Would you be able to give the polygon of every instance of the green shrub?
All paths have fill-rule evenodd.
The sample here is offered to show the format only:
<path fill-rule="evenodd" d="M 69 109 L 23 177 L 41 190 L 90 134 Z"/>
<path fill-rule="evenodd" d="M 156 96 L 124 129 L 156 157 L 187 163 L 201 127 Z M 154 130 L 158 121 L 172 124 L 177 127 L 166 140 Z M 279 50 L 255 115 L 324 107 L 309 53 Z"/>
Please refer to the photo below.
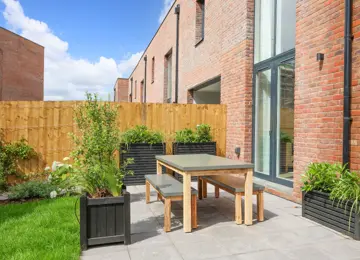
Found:
<path fill-rule="evenodd" d="M 314 190 L 329 193 L 333 190 L 336 185 L 338 181 L 337 176 L 341 174 L 346 168 L 339 164 L 333 164 L 322 162 L 324 163 L 311 163 L 308 167 L 307 171 L 303 176 L 303 185 L 302 190 L 308 192 Z"/>
<path fill-rule="evenodd" d="M 211 142 L 212 140 L 211 131 L 211 127 L 207 124 L 201 124 L 196 127 L 195 138 L 195 142 L 202 143 L 207 142 Z"/>
<path fill-rule="evenodd" d="M 117 158 L 115 152 L 118 151 L 120 143 L 120 133 L 117 124 L 117 108 L 106 102 L 101 102 L 96 94 L 94 95 L 87 93 L 87 101 L 77 106 L 74 117 L 79 132 L 71 134 L 75 144 L 75 148 L 70 155 L 74 158 L 74 170 L 70 177 L 74 183 L 74 187 L 78 187 L 89 194 L 92 198 L 111 196 L 117 196 L 121 195 L 123 183 L 123 177 L 127 174 L 132 174 L 124 168 L 128 165 L 126 164 L 119 169 L 116 159 Z M 126 163 L 132 163 L 131 159 Z"/>
<path fill-rule="evenodd" d="M 17 165 L 20 160 L 27 160 L 31 158 L 35 153 L 32 147 L 28 145 L 26 139 L 21 139 L 20 141 L 9 143 L 0 140 L 0 190 L 6 189 L 6 177 L 9 175 L 18 174 Z"/>
<path fill-rule="evenodd" d="M 194 132 L 190 129 L 187 128 L 180 130 L 175 133 L 175 141 L 178 143 L 194 143 L 196 139 L 195 136 Z"/>
<path fill-rule="evenodd" d="M 360 202 L 360 179 L 359 175 L 355 172 L 351 172 L 348 170 L 344 170 L 341 174 L 336 184 L 330 194 L 330 199 L 337 201 L 338 205 L 346 205 L 349 203 L 353 203 L 351 209 L 351 213 L 353 212 L 360 213 L 359 200 Z"/>
<path fill-rule="evenodd" d="M 164 137 L 162 133 L 158 131 L 150 130 L 146 126 L 142 125 L 138 125 L 131 129 L 129 129 L 122 134 L 121 138 L 121 142 L 127 145 L 131 144 L 135 144 L 139 143 L 144 144 L 154 144 L 163 143 L 164 141 Z"/>
<path fill-rule="evenodd" d="M 175 142 L 180 143 L 200 143 L 211 142 L 212 140 L 211 132 L 211 128 L 209 125 L 205 124 L 199 124 L 201 125 L 197 125 L 195 133 L 192 129 L 187 128 L 180 130 L 175 133 Z"/>
<path fill-rule="evenodd" d="M 16 200 L 24 199 L 39 198 L 50 198 L 50 193 L 54 191 L 56 191 L 57 187 L 48 182 L 44 181 L 29 181 L 10 187 L 9 192 L 10 192 L 9 197 L 9 199 Z"/>

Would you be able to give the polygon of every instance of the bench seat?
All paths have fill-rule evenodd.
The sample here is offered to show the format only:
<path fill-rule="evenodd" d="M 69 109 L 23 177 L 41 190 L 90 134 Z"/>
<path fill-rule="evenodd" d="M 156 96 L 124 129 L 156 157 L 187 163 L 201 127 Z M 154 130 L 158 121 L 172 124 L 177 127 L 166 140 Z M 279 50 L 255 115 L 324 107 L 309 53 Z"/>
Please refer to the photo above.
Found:
<path fill-rule="evenodd" d="M 167 174 L 163 174 L 157 175 L 153 174 L 155 175 L 145 175 L 145 178 L 153 187 L 156 190 L 160 193 L 162 197 L 166 198 L 167 197 L 172 197 L 183 196 L 183 184 L 179 181 L 177 180 L 173 177 Z M 192 195 L 197 195 L 198 193 L 196 189 L 192 188 Z"/>
<path fill-rule="evenodd" d="M 164 231 L 167 232 L 171 231 L 171 202 L 183 200 L 183 184 L 177 180 L 173 177 L 167 174 L 160 174 L 156 175 L 145 175 L 146 185 L 146 204 L 150 203 L 150 185 L 157 191 L 158 195 L 158 199 L 164 200 L 165 205 L 164 214 Z M 192 188 L 191 193 L 191 218 L 192 228 L 197 228 L 197 190 Z"/>
<path fill-rule="evenodd" d="M 215 186 L 215 197 L 219 199 L 219 189 L 221 189 L 235 195 L 235 221 L 238 225 L 242 223 L 242 201 L 241 197 L 245 195 L 245 179 L 239 177 L 228 175 L 216 175 L 214 176 L 206 176 L 200 177 L 198 182 L 199 192 L 199 199 L 206 198 L 207 196 L 207 188 L 206 190 L 207 183 L 211 184 Z M 253 183 L 253 195 L 257 195 L 257 217 L 258 221 L 264 221 L 264 199 L 263 194 L 264 190 L 264 186 Z"/>
<path fill-rule="evenodd" d="M 246 179 L 233 176 L 226 176 L 217 175 L 213 176 L 206 176 L 202 177 L 203 180 L 214 183 L 215 184 L 220 187 L 220 186 L 225 189 L 227 189 L 233 192 L 234 193 L 244 193 L 245 189 L 244 188 L 245 184 L 245 180 Z M 264 191 L 264 186 L 254 183 L 253 186 L 253 193 L 260 192 Z"/>

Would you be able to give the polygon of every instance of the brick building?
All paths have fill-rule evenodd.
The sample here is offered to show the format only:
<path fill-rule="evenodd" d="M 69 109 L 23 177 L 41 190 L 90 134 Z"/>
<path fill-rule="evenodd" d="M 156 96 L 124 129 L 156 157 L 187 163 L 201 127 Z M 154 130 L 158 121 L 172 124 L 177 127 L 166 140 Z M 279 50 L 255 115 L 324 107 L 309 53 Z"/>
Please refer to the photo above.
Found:
<path fill-rule="evenodd" d="M 118 78 L 116 81 L 114 88 L 114 101 L 117 102 L 125 102 L 129 101 L 128 89 L 129 85 L 129 80 L 125 78 Z"/>
<path fill-rule="evenodd" d="M 352 44 L 351 114 L 352 119 L 350 140 L 343 142 L 344 100 L 344 61 L 345 1 L 335 0 L 225 0 L 217 1 L 195 0 L 176 0 L 154 36 L 136 67 L 129 78 L 128 94 L 133 102 L 199 103 L 203 104 L 222 103 L 227 105 L 228 115 L 227 138 L 227 157 L 236 159 L 235 148 L 241 147 L 240 160 L 253 161 L 255 165 L 255 175 L 266 184 L 269 190 L 294 200 L 300 200 L 301 175 L 311 161 L 342 162 L 343 152 L 343 144 L 350 143 L 350 167 L 355 170 L 360 170 L 360 4 L 360 0 L 353 0 L 351 23 L 353 37 Z"/>
<path fill-rule="evenodd" d="M 44 96 L 44 47 L 33 42 L 5 29 L 0 26 L 0 101 L 33 101 L 43 100 Z"/>

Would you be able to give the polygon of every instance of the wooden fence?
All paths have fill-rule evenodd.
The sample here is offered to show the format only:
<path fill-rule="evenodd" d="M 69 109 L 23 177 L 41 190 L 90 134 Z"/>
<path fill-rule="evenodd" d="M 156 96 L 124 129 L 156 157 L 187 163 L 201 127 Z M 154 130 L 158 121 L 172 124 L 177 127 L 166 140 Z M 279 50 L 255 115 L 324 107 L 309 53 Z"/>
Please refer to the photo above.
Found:
<path fill-rule="evenodd" d="M 52 102 L 24 101 L 22 102 L 0 102 L 0 133 L 5 141 L 14 141 L 25 138 L 38 154 L 38 157 L 24 163 L 20 167 L 20 171 L 25 173 L 38 172 L 42 172 L 45 166 L 51 166 L 53 161 L 62 161 L 63 158 L 69 155 L 73 147 L 73 143 L 69 137 L 69 133 L 76 131 L 73 116 L 74 107 L 81 102 Z M 123 131 L 134 126 L 142 124 L 148 126 L 149 128 L 163 132 L 165 136 L 167 147 L 167 153 L 171 155 L 171 143 L 173 140 L 175 131 L 185 128 L 195 128 L 197 124 L 205 123 L 211 126 L 213 139 L 217 142 L 217 155 L 225 156 L 226 142 L 226 105 L 165 104 L 116 103 L 113 103 L 118 105 L 119 129 Z"/>

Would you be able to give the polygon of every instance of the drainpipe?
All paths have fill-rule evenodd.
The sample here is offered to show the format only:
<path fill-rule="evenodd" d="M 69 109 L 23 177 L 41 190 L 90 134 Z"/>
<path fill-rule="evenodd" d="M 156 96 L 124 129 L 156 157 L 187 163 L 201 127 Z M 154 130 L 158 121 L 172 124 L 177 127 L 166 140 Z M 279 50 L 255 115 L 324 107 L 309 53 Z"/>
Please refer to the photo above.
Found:
<path fill-rule="evenodd" d="M 175 8 L 175 14 L 177 15 L 176 26 L 176 60 L 175 83 L 175 102 L 173 103 L 178 103 L 178 93 L 179 71 L 179 27 L 180 9 L 180 4 L 178 4 Z"/>
<path fill-rule="evenodd" d="M 146 86 L 147 78 L 146 80 L 147 76 L 147 56 L 146 54 L 144 58 L 145 66 L 144 81 L 144 103 L 146 103 Z"/>
<path fill-rule="evenodd" d="M 352 31 L 352 14 L 353 0 L 345 0 L 345 25 L 344 48 L 344 94 L 343 126 L 343 164 L 349 169 L 350 155 L 350 128 L 352 119 L 351 118 L 351 93 L 352 71 L 352 42 L 353 38 Z"/>

